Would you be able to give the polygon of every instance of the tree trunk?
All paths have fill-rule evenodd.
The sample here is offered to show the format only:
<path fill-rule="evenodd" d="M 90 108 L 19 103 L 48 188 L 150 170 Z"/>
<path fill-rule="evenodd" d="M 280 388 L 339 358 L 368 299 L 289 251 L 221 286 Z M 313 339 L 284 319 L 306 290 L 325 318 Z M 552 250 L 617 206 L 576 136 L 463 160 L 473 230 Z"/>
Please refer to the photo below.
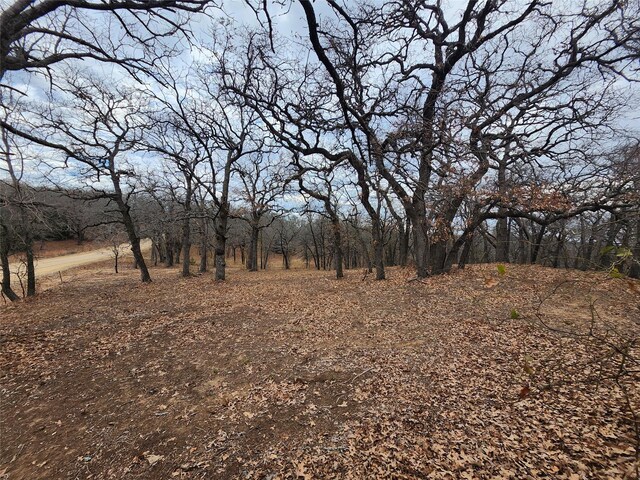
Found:
<path fill-rule="evenodd" d="M 312 252 L 312 254 L 314 261 L 314 265 L 317 270 L 320 270 L 321 266 L 320 260 L 320 256 L 318 242 L 316 238 L 316 235 L 313 229 L 312 223 L 310 222 L 309 224 L 314 248 Z"/>
<path fill-rule="evenodd" d="M 158 255 L 157 250 L 158 250 L 158 246 L 155 240 L 152 240 L 151 253 L 151 262 L 155 265 L 153 266 L 157 266 L 158 259 Z"/>
<path fill-rule="evenodd" d="M 459 238 L 454 241 L 450 249 L 446 251 L 443 263 L 443 273 L 449 273 L 453 265 L 457 260 L 459 268 L 464 268 L 466 261 L 463 257 L 468 256 L 471 242 L 473 237 L 473 231 L 478 227 L 474 226 L 464 231 Z M 463 249 L 462 253 L 458 259 L 461 247 Z M 480 222 L 474 222 L 476 226 Z M 448 248 L 445 244 L 445 249 Z"/>
<path fill-rule="evenodd" d="M 265 248 L 264 245 L 262 238 L 261 241 L 261 251 L 265 252 L 262 254 L 261 259 L 261 269 L 267 270 L 270 251 L 270 248 Z"/>
<path fill-rule="evenodd" d="M 259 228 L 255 225 L 251 225 L 250 241 L 248 254 L 247 261 L 247 269 L 250 271 L 258 271 L 258 252 Z"/>
<path fill-rule="evenodd" d="M 181 248 L 183 253 L 182 266 L 182 277 L 190 277 L 190 253 L 191 247 L 190 232 L 190 228 L 188 225 L 186 226 L 183 225 L 183 231 L 182 244 Z M 185 223 L 189 223 L 188 218 Z M 184 230 L 186 227 L 186 232 Z"/>
<path fill-rule="evenodd" d="M 508 219 L 506 216 L 503 218 L 498 218 L 496 222 L 496 262 L 501 263 L 508 263 L 509 261 L 510 234 L 508 226 Z M 500 196 L 504 198 L 507 194 L 506 175 L 507 164 L 504 158 L 499 162 L 498 175 L 497 174 L 499 192 Z M 506 214 L 506 209 L 499 207 L 498 212 L 501 216 Z"/>
<path fill-rule="evenodd" d="M 529 233 L 526 228 L 524 222 L 520 219 L 516 219 L 516 223 L 519 227 L 518 244 L 518 256 L 517 260 L 519 264 L 526 264 L 529 258 L 530 248 L 530 240 Z"/>
<path fill-rule="evenodd" d="M 218 281 L 224 281 L 226 277 L 226 263 L 225 258 L 227 234 L 228 214 L 228 205 L 226 205 L 222 208 L 221 208 L 215 221 L 215 279 Z"/>
<path fill-rule="evenodd" d="M 190 277 L 190 269 L 191 237 L 191 201 L 192 193 L 191 178 L 188 173 L 185 173 L 186 192 L 185 193 L 184 216 L 182 228 L 182 240 L 181 249 L 183 253 L 182 266 L 182 277 Z"/>
<path fill-rule="evenodd" d="M 35 259 L 33 247 L 33 239 L 30 227 L 31 224 L 24 206 L 20 206 L 20 215 L 22 234 L 22 240 L 26 256 L 27 289 L 26 296 L 35 296 L 36 292 L 36 282 L 34 261 Z"/>
<path fill-rule="evenodd" d="M 322 221 L 320 222 L 319 243 L 320 252 L 319 255 L 320 263 L 322 270 L 327 270 L 327 263 L 325 243 L 324 228 L 324 222 Z"/>
<path fill-rule="evenodd" d="M 27 227 L 25 234 L 26 267 L 27 269 L 27 296 L 35 296 L 36 292 L 36 281 L 34 260 L 35 260 L 33 248 L 33 242 L 31 234 Z"/>
<path fill-rule="evenodd" d="M 418 278 L 426 278 L 429 274 L 428 269 L 429 247 L 427 231 L 426 218 L 419 217 L 412 220 L 414 241 L 414 248 L 416 268 L 416 274 Z"/>
<path fill-rule="evenodd" d="M 8 228 L 2 223 L 0 223 L 0 258 L 2 266 L 2 292 L 11 302 L 19 300 L 18 296 L 11 287 L 11 276 L 8 257 L 10 247 L 9 246 L 9 237 Z"/>
<path fill-rule="evenodd" d="M 171 238 L 165 233 L 164 250 L 164 259 L 165 267 L 169 268 L 174 265 L 174 253 L 173 242 Z"/>
<path fill-rule="evenodd" d="M 580 270 L 588 270 L 591 264 L 591 259 L 593 254 L 593 250 L 596 243 L 596 239 L 592 231 L 591 233 L 586 247 L 586 248 L 583 254 L 582 262 L 580 266 Z"/>
<path fill-rule="evenodd" d="M 190 257 L 191 243 L 190 220 L 189 213 L 186 211 L 185 218 L 183 221 L 182 242 L 181 248 L 183 252 L 182 267 L 182 277 L 190 277 Z"/>
<path fill-rule="evenodd" d="M 600 255 L 599 262 L 599 266 L 602 268 L 608 268 L 615 262 L 615 256 L 614 251 L 606 247 L 616 247 L 616 238 L 622 227 L 622 222 L 617 218 L 615 214 L 612 214 L 610 220 L 610 224 L 606 235 L 604 248 L 607 249 Z"/>
<path fill-rule="evenodd" d="M 130 237 L 131 249 L 134 257 L 137 261 L 140 269 L 141 277 L 141 281 L 145 283 L 151 283 L 151 278 L 149 273 L 141 250 L 139 237 L 133 233 L 134 234 Z"/>
<path fill-rule="evenodd" d="M 557 240 L 556 249 L 555 249 L 553 261 L 553 265 L 554 269 L 559 267 L 560 259 L 560 255 L 562 251 L 564 244 L 564 228 L 558 233 Z"/>
<path fill-rule="evenodd" d="M 115 201 L 118 206 L 123 219 L 123 221 L 131 246 L 132 253 L 140 268 L 141 280 L 144 283 L 151 283 L 151 278 L 141 251 L 140 243 L 140 239 L 137 235 L 133 219 L 130 213 L 130 207 L 124 202 L 118 179 L 112 177 L 115 189 Z"/>
<path fill-rule="evenodd" d="M 448 242 L 445 240 L 441 240 L 431 244 L 429 248 L 430 252 L 431 274 L 436 275 L 446 273 L 445 263 L 447 258 Z"/>
<path fill-rule="evenodd" d="M 181 242 L 174 241 L 176 242 L 173 243 L 175 254 L 175 261 L 176 263 L 180 263 L 180 259 L 182 251 L 182 247 Z"/>
<path fill-rule="evenodd" d="M 532 249 L 531 253 L 530 262 L 531 264 L 535 264 L 538 258 L 544 235 L 546 231 L 546 225 L 541 225 L 540 229 L 535 238 L 535 242 Z M 533 232 L 533 227 L 532 230 Z"/>
<path fill-rule="evenodd" d="M 336 273 L 336 278 L 338 279 L 343 278 L 343 255 L 342 244 L 341 227 L 340 223 L 339 218 L 335 217 L 332 220 L 333 231 L 334 251 L 334 262 Z"/>
<path fill-rule="evenodd" d="M 398 262 L 401 267 L 406 267 L 408 262 L 409 240 L 411 224 L 409 219 L 407 216 L 405 226 L 399 225 L 399 255 Z"/>
<path fill-rule="evenodd" d="M 208 240 L 207 235 L 206 218 L 201 220 L 200 245 L 200 259 L 199 272 L 204 274 L 207 270 L 208 256 Z"/>
<path fill-rule="evenodd" d="M 633 257 L 631 266 L 628 275 L 632 278 L 640 278 L 640 217 L 636 217 L 635 224 L 635 244 L 632 250 Z"/>
<path fill-rule="evenodd" d="M 384 257 L 384 244 L 382 236 L 382 231 L 380 223 L 378 219 L 372 219 L 372 247 L 374 258 L 373 260 L 376 271 L 376 280 L 385 280 Z"/>
<path fill-rule="evenodd" d="M 508 223 L 508 219 L 506 217 L 497 219 L 496 228 L 496 262 L 501 263 L 509 263 L 509 250 L 510 244 Z"/>
<path fill-rule="evenodd" d="M 465 241 L 459 260 L 458 265 L 458 269 L 464 269 L 469 260 L 474 237 L 472 232 Z"/>

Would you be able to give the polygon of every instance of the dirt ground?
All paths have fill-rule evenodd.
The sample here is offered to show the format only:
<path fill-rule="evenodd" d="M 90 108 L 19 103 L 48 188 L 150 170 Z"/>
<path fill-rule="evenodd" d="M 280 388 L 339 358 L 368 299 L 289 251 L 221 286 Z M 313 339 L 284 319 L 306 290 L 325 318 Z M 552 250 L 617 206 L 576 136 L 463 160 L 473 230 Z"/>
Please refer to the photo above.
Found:
<path fill-rule="evenodd" d="M 64 282 L 62 272 L 78 267 L 98 263 L 106 263 L 110 261 L 114 265 L 114 246 L 102 246 L 97 242 L 87 242 L 77 246 L 79 251 L 75 250 L 69 241 L 58 241 L 56 242 L 42 242 L 42 248 L 38 247 L 36 256 L 35 269 L 38 284 L 49 285 L 51 278 L 46 278 L 55 275 Z M 12 283 L 15 291 L 20 294 L 26 282 L 26 271 L 19 254 L 13 256 L 13 263 L 10 263 L 10 270 L 13 274 Z M 126 261 L 132 256 L 129 243 L 123 243 L 117 246 L 119 253 L 119 264 Z M 151 249 L 151 241 L 144 238 L 141 242 L 141 249 L 145 252 Z"/>
<path fill-rule="evenodd" d="M 108 242 L 95 240 L 87 240 L 79 244 L 76 240 L 71 239 L 69 240 L 45 241 L 36 241 L 34 244 L 34 253 L 38 259 L 48 258 L 77 253 L 95 250 L 95 249 L 109 246 Z M 23 254 L 15 254 L 9 257 L 11 262 L 18 261 Z"/>
<path fill-rule="evenodd" d="M 390 279 L 380 283 L 353 270 L 337 282 L 331 272 L 274 270 L 252 273 L 231 267 L 226 283 L 216 283 L 210 274 L 181 279 L 177 269 L 152 268 L 153 284 L 143 285 L 131 268 L 116 276 L 107 264 L 81 269 L 28 302 L 0 307 L 1 426 L 0 437 L 0 479 L 104 479 L 235 478 L 282 479 L 341 478 L 556 479 L 638 478 L 640 390 L 637 341 L 640 329 L 640 283 L 599 274 L 510 265 L 502 276 L 494 265 L 470 266 L 467 270 L 424 281 L 410 281 L 410 270 L 389 269 Z"/>

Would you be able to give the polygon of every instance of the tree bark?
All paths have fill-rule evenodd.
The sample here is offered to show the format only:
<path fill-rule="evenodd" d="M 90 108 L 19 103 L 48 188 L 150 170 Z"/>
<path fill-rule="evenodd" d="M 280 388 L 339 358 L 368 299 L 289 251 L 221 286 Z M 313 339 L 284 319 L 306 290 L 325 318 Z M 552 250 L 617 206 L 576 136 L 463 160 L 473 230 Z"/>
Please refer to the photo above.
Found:
<path fill-rule="evenodd" d="M 185 216 L 183 220 L 182 231 L 182 246 L 181 248 L 183 252 L 182 271 L 182 277 L 190 277 L 190 262 L 191 240 L 191 201 L 192 191 L 190 178 L 186 178 L 185 211 Z"/>
<path fill-rule="evenodd" d="M 471 249 L 473 244 L 473 239 L 474 237 L 473 232 L 466 239 L 459 259 L 458 266 L 459 269 L 464 269 L 469 260 L 470 256 Z"/>
<path fill-rule="evenodd" d="M 538 258 L 539 254 L 542 244 L 543 237 L 546 232 L 546 225 L 540 225 L 540 229 L 535 238 L 535 242 L 532 249 L 531 253 L 530 262 L 531 264 L 535 264 Z M 533 232 L 533 227 L 532 230 Z"/>
<path fill-rule="evenodd" d="M 112 173 L 112 181 L 114 185 L 115 195 L 115 200 L 123 219 L 123 221 L 131 246 L 132 253 L 140 268 L 141 280 L 144 283 L 151 283 L 151 278 L 140 247 L 140 239 L 136 231 L 134 222 L 130 212 L 130 207 L 124 200 L 117 173 Z"/>
<path fill-rule="evenodd" d="M 215 238 L 216 242 L 215 247 L 215 279 L 218 281 L 224 281 L 226 277 L 226 263 L 225 258 L 227 235 L 228 213 L 228 204 L 222 206 L 215 221 Z"/>
<path fill-rule="evenodd" d="M 504 218 L 498 218 L 496 222 L 496 262 L 501 263 L 508 263 L 509 261 L 510 238 L 509 237 L 508 218 L 504 216 Z M 498 172 L 498 187 L 501 197 L 506 196 L 506 162 L 503 158 L 499 165 Z M 506 211 L 507 210 L 501 207 L 498 211 L 499 215 L 505 215 Z"/>
<path fill-rule="evenodd" d="M 604 248 L 609 247 L 616 247 L 616 238 L 622 227 L 622 223 L 615 214 L 612 214 L 610 220 L 610 224 L 606 235 Z M 608 249 L 599 256 L 599 266 L 602 268 L 609 268 L 615 260 L 614 252 Z"/>
<path fill-rule="evenodd" d="M 334 261 L 337 279 L 343 278 L 343 257 L 342 244 L 341 227 L 340 222 L 338 218 L 332 218 L 333 233 L 334 249 Z"/>
<path fill-rule="evenodd" d="M 556 247 L 554 254 L 553 263 L 553 268 L 558 268 L 560 261 L 560 257 L 564 244 L 565 239 L 564 236 L 564 227 L 558 233 Z"/>
<path fill-rule="evenodd" d="M 182 251 L 182 246 L 181 242 L 175 241 L 174 240 L 173 244 L 175 255 L 175 262 L 180 264 L 180 260 Z"/>
<path fill-rule="evenodd" d="M 428 266 L 429 253 L 428 230 L 426 216 L 418 216 L 411 219 L 413 225 L 414 249 L 416 268 L 416 274 L 418 278 L 425 278 L 429 275 Z"/>
<path fill-rule="evenodd" d="M 11 287 L 11 276 L 8 257 L 10 247 L 9 244 L 9 237 L 8 228 L 2 223 L 0 223 L 0 258 L 2 266 L 2 292 L 11 302 L 19 300 L 18 296 Z"/>
<path fill-rule="evenodd" d="M 399 224 L 399 255 L 398 262 L 401 267 L 406 267 L 408 262 L 409 240 L 411 224 L 408 216 L 405 221 L 405 225 Z"/>
<path fill-rule="evenodd" d="M 200 245 L 200 257 L 199 272 L 204 274 L 207 270 L 208 256 L 208 245 L 206 219 L 201 220 Z"/>
<path fill-rule="evenodd" d="M 635 244 L 632 250 L 633 257 L 631 266 L 628 275 L 632 278 L 640 278 L 640 217 L 636 217 L 635 224 Z"/>
<path fill-rule="evenodd" d="M 33 242 L 31 232 L 29 231 L 29 227 L 25 227 L 25 247 L 26 257 L 27 279 L 27 296 L 35 296 L 36 292 L 36 279 L 35 272 L 34 259 Z"/>
<path fill-rule="evenodd" d="M 446 240 L 441 240 L 431 244 L 429 248 L 430 252 L 431 274 L 434 275 L 438 275 L 446 272 L 445 263 L 447 257 L 448 243 Z"/>
<path fill-rule="evenodd" d="M 376 272 L 376 280 L 385 280 L 384 255 L 384 244 L 382 236 L 382 229 L 378 218 L 372 218 L 372 248 L 374 257 L 373 261 Z"/>
<path fill-rule="evenodd" d="M 509 263 L 509 250 L 510 244 L 508 224 L 508 218 L 497 218 L 496 229 L 496 262 L 501 263 Z"/>
<path fill-rule="evenodd" d="M 168 268 L 173 267 L 174 263 L 174 255 L 173 240 L 167 233 L 166 238 L 164 243 L 165 247 L 165 266 Z"/>
<path fill-rule="evenodd" d="M 251 225 L 250 240 L 248 253 L 247 260 L 247 269 L 250 271 L 258 271 L 258 245 L 259 229 L 257 225 Z"/>

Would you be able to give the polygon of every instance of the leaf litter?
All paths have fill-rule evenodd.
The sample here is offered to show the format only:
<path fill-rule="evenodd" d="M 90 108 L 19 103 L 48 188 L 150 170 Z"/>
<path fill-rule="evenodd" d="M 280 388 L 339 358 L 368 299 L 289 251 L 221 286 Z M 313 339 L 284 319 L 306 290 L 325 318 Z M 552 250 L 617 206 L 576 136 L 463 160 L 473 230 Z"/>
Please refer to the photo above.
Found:
<path fill-rule="evenodd" d="M 0 470 L 8 478 L 260 478 L 264 479 L 361 478 L 447 479 L 466 478 L 638 478 L 637 414 L 640 404 L 637 340 L 640 296 L 637 282 L 590 273 L 511 265 L 503 272 L 490 264 L 413 283 L 409 271 L 390 268 L 390 279 L 379 283 L 351 270 L 341 282 L 331 278 L 331 273 L 300 270 L 251 273 L 232 268 L 228 283 L 216 283 L 210 275 L 181 279 L 175 270 L 155 269 L 153 285 L 139 285 L 134 270 L 116 277 L 96 268 L 81 270 L 70 282 L 50 288 L 34 301 L 2 307 L 0 363 L 2 370 L 2 433 Z"/>

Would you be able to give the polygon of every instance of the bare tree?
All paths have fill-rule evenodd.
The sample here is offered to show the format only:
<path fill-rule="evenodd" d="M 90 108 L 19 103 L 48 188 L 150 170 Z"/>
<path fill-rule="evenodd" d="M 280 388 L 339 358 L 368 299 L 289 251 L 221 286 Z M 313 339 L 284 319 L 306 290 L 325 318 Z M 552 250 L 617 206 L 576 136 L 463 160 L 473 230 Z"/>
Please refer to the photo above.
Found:
<path fill-rule="evenodd" d="M 609 2 L 588 9 L 578 8 L 566 12 L 558 22 L 553 5 L 532 1 L 504 10 L 505 2 L 468 2 L 459 15 L 452 15 L 437 4 L 388 2 L 380 9 L 342 6 L 329 0 L 325 3 L 334 16 L 324 16 L 320 27 L 314 3 L 300 0 L 307 21 L 309 43 L 333 86 L 334 104 L 343 116 L 341 132 L 351 139 L 351 148 L 364 152 L 365 165 L 372 165 L 400 201 L 413 227 L 417 277 L 447 271 L 474 228 L 485 218 L 506 217 L 505 202 L 496 201 L 500 193 L 482 198 L 476 192 L 484 187 L 493 162 L 511 163 L 514 157 L 519 165 L 556 164 L 578 151 L 572 146 L 580 143 L 587 152 L 586 138 L 592 138 L 600 125 L 606 128 L 617 105 L 610 94 L 616 79 L 631 72 L 629 64 L 635 57 L 628 47 L 638 34 L 638 24 L 630 20 L 639 7 Z M 473 217 L 457 236 L 462 205 L 474 202 Z M 334 133 L 339 126 L 325 122 L 318 127 Z M 359 178 L 368 172 L 354 161 L 352 165 Z M 287 109 L 284 117 L 290 122 L 294 109 Z M 372 215 L 374 239 L 376 243 L 376 218 Z M 499 181 L 504 195 L 505 178 Z M 554 38 L 553 46 L 545 39 Z M 506 170 L 498 166 L 499 175 Z"/>
<path fill-rule="evenodd" d="M 296 246 L 295 239 L 299 236 L 302 226 L 298 218 L 294 217 L 281 217 L 274 222 L 273 227 L 276 235 L 277 247 L 278 252 L 282 255 L 284 269 L 288 271 L 291 267 L 292 259 L 296 252 Z"/>
<path fill-rule="evenodd" d="M 335 165 L 344 163 L 350 166 L 356 187 L 360 191 L 359 198 L 362 206 L 369 216 L 372 224 L 372 238 L 377 279 L 384 279 L 383 244 L 381 224 L 376 203 L 375 184 L 369 168 L 372 150 L 366 139 L 359 138 L 359 134 L 345 121 L 340 109 L 340 103 L 335 100 L 331 87 L 319 66 L 308 61 L 304 52 L 294 59 L 281 58 L 271 52 L 268 42 L 264 39 L 254 35 L 251 39 L 244 64 L 234 71 L 230 70 L 227 75 L 232 78 L 240 76 L 240 70 L 245 77 L 244 85 L 250 85 L 242 91 L 231 81 L 229 86 L 237 95 L 242 95 L 255 110 L 275 140 L 280 146 L 297 155 L 322 157 L 330 163 Z"/>
<path fill-rule="evenodd" d="M 14 291 L 11 286 L 11 274 L 10 270 L 9 257 L 11 241 L 9 226 L 5 222 L 5 212 L 2 212 L 2 206 L 0 205 L 0 231 L 0 259 L 2 267 L 2 294 L 11 301 L 16 301 L 20 298 Z"/>
<path fill-rule="evenodd" d="M 70 71 L 58 88 L 61 96 L 49 98 L 49 104 L 34 110 L 27 121 L 42 134 L 36 141 L 63 156 L 64 162 L 53 168 L 72 168 L 93 192 L 94 197 L 107 199 L 115 203 L 127 233 L 136 264 L 140 269 L 142 282 L 152 281 L 140 247 L 140 239 L 131 210 L 130 199 L 135 191 L 135 171 L 132 163 L 127 161 L 127 156 L 135 155 L 140 146 L 140 140 L 147 126 L 142 123 L 143 100 L 140 95 L 123 87 L 112 88 L 88 75 L 84 76 Z M 110 183 L 104 184 L 105 179 Z"/>
<path fill-rule="evenodd" d="M 245 207 L 238 210 L 235 216 L 245 221 L 249 227 L 249 245 L 246 265 L 248 270 L 256 272 L 259 268 L 258 245 L 260 232 L 270 226 L 273 221 L 284 213 L 283 209 L 279 208 L 277 202 L 284 194 L 288 184 L 291 180 L 287 175 L 280 160 L 269 154 L 258 153 L 244 158 L 236 167 L 238 171 L 242 187 L 238 189 L 238 195 Z"/>
<path fill-rule="evenodd" d="M 187 278 L 190 274 L 190 255 L 192 240 L 191 230 L 192 210 L 197 179 L 197 171 L 199 164 L 204 161 L 204 157 L 197 145 L 193 144 L 189 135 L 185 133 L 180 118 L 168 112 L 162 111 L 151 116 L 154 127 L 145 142 L 150 150 L 161 154 L 168 163 L 163 170 L 162 178 L 157 181 L 163 184 L 170 197 L 169 201 L 180 204 L 182 218 L 180 219 L 182 226 L 181 250 L 183 254 L 182 263 L 182 275 Z M 161 204 L 162 199 L 155 197 Z"/>
<path fill-rule="evenodd" d="M 4 128 L 0 127 L 2 161 L 0 171 L 7 176 L 8 181 L 0 183 L 3 188 L 0 203 L 3 219 L 0 232 L 2 239 L 0 250 L 2 261 L 3 275 L 2 286 L 3 292 L 12 302 L 18 298 L 11 288 L 11 277 L 8 260 L 8 254 L 10 250 L 10 238 L 19 239 L 19 246 L 25 251 L 26 261 L 27 286 L 26 293 L 28 297 L 36 294 L 35 259 L 33 245 L 33 231 L 34 215 L 36 209 L 32 191 L 24 184 L 23 179 L 26 170 L 25 159 L 25 145 L 20 143 Z M 14 100 L 2 105 L 2 117 L 7 118 L 16 113 L 19 106 Z M 13 235 L 10 235 L 8 221 L 11 216 L 15 216 Z"/>
<path fill-rule="evenodd" d="M 331 164 L 323 166 L 321 162 L 306 163 L 301 159 L 299 155 L 294 155 L 293 162 L 297 170 L 298 187 L 301 193 L 314 199 L 321 202 L 324 212 L 328 217 L 332 226 L 334 264 L 336 272 L 336 278 L 340 279 L 344 277 L 343 268 L 342 227 L 338 209 L 337 200 L 334 190 L 338 185 L 335 179 L 335 170 L 337 166 Z M 306 210 L 310 210 L 308 206 Z"/>
<path fill-rule="evenodd" d="M 159 92 L 148 92 L 162 107 L 158 114 L 156 125 L 166 125 L 165 129 L 148 142 L 148 148 L 170 158 L 185 177 L 189 193 L 189 204 L 196 187 L 208 195 L 201 202 L 211 201 L 215 208 L 208 211 L 212 212 L 215 238 L 215 278 L 224 281 L 226 274 L 225 256 L 228 225 L 230 214 L 230 185 L 235 166 L 244 156 L 260 152 L 266 143 L 257 132 L 257 116 L 247 105 L 242 97 L 233 94 L 226 89 L 224 73 L 228 61 L 232 61 L 230 50 L 230 38 L 222 36 L 210 50 L 215 57 L 210 61 L 194 66 L 193 74 L 183 78 L 172 76 L 170 66 L 165 69 L 165 85 Z M 167 144 L 166 128 L 171 130 L 175 142 L 173 146 Z"/>
<path fill-rule="evenodd" d="M 0 81 L 7 71 L 42 70 L 62 61 L 72 59 L 92 59 L 103 62 L 117 63 L 133 71 L 142 67 L 150 69 L 153 63 L 150 53 L 156 48 L 159 40 L 180 32 L 188 34 L 187 23 L 190 13 L 201 12 L 212 2 L 205 0 L 120 0 L 107 2 L 86 0 L 72 1 L 46 0 L 33 1 L 25 0 L 9 0 L 0 13 Z"/>

